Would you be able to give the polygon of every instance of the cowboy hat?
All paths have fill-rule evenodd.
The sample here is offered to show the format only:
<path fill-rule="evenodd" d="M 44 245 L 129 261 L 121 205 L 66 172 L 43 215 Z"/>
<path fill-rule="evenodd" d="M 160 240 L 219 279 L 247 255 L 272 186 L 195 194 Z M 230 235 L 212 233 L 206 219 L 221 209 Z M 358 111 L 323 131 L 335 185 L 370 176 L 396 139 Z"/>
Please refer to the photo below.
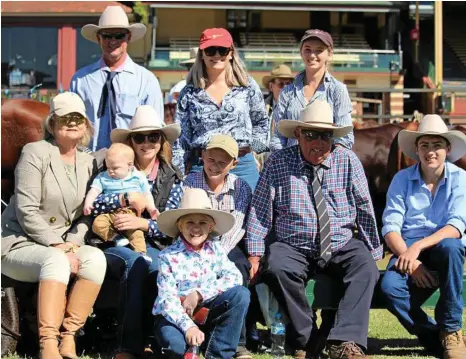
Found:
<path fill-rule="evenodd" d="M 315 100 L 301 111 L 300 117 L 298 121 L 294 120 L 289 120 L 287 119 L 279 121 L 278 126 L 278 131 L 284 136 L 288 138 L 296 138 L 295 131 L 297 127 L 302 127 L 306 129 L 322 130 L 333 131 L 333 138 L 338 138 L 346 136 L 353 128 L 352 125 L 341 127 L 338 126 L 333 123 L 333 110 L 327 102 L 320 100 Z"/>
<path fill-rule="evenodd" d="M 277 78 L 294 79 L 294 77 L 292 73 L 290 68 L 286 65 L 285 64 L 281 64 L 276 66 L 272 69 L 271 74 L 263 77 L 262 82 L 264 86 L 264 87 L 268 87 L 269 82 Z"/>
<path fill-rule="evenodd" d="M 178 63 L 181 65 L 188 64 L 192 64 L 195 62 L 199 48 L 197 47 L 194 47 L 190 48 L 190 58 L 187 60 L 185 60 Z"/>
<path fill-rule="evenodd" d="M 173 238 L 177 236 L 179 232 L 177 222 L 182 216 L 190 214 L 204 214 L 213 218 L 215 222 L 215 226 L 213 232 L 214 235 L 221 235 L 229 231 L 234 226 L 235 218 L 231 213 L 212 209 L 212 204 L 205 190 L 197 188 L 190 188 L 185 190 L 178 209 L 170 210 L 164 212 L 160 214 L 157 220 L 157 223 L 159 230 L 168 236 Z"/>
<path fill-rule="evenodd" d="M 131 38 L 129 42 L 134 42 L 144 37 L 146 30 L 145 25 L 138 23 L 130 25 L 126 14 L 120 6 L 107 6 L 106 8 L 99 18 L 99 25 L 89 24 L 85 25 L 81 30 L 82 36 L 86 39 L 93 42 L 98 43 L 97 34 L 101 29 L 127 29 L 131 34 Z"/>
<path fill-rule="evenodd" d="M 160 118 L 156 110 L 152 106 L 146 105 L 137 106 L 136 112 L 131 121 L 127 129 L 115 129 L 111 131 L 110 135 L 112 143 L 119 142 L 125 142 L 131 133 L 153 131 L 161 131 L 165 136 L 168 142 L 172 143 L 181 135 L 181 129 L 179 124 L 166 125 Z"/>
<path fill-rule="evenodd" d="M 405 154 L 414 159 L 419 160 L 418 156 L 416 153 L 416 139 L 421 136 L 428 135 L 440 136 L 448 140 L 451 146 L 450 154 L 447 155 L 447 161 L 454 162 L 458 160 L 466 154 L 466 135 L 459 131 L 454 130 L 449 131 L 447 126 L 441 117 L 435 114 L 427 114 L 421 121 L 417 131 L 403 130 L 399 132 L 398 143 L 400 148 Z"/>

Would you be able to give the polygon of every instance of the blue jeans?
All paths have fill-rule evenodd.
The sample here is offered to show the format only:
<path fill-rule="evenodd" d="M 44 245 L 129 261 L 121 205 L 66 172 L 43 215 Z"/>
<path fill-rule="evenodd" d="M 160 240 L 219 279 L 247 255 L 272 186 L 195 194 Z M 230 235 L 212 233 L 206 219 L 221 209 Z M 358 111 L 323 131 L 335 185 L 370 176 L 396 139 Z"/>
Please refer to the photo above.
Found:
<path fill-rule="evenodd" d="M 202 305 L 209 308 L 209 313 L 207 319 L 206 324 L 200 328 L 205 334 L 205 340 L 202 347 L 206 359 L 231 359 L 236 352 L 242 326 L 249 305 L 250 293 L 248 289 L 242 286 L 236 286 L 220 294 Z M 163 352 L 164 358 L 183 358 L 187 347 L 184 333 L 176 326 L 160 315 L 156 317 L 155 326 L 155 336 Z"/>
<path fill-rule="evenodd" d="M 147 255 L 152 258 L 152 263 L 149 265 L 140 254 L 126 247 L 111 247 L 104 250 L 107 261 L 107 277 L 119 280 L 120 284 L 119 288 L 118 307 L 118 322 L 117 345 L 116 352 L 127 352 L 135 354 L 141 354 L 148 337 L 152 334 L 153 318 L 151 310 L 157 295 L 157 284 L 158 262 L 159 250 L 152 247 L 147 242 Z"/>
<path fill-rule="evenodd" d="M 244 156 L 239 158 L 239 162 L 237 166 L 231 170 L 231 172 L 249 184 L 253 193 L 259 179 L 259 174 L 254 157 L 253 153 L 249 153 Z M 202 159 L 198 159 L 193 161 L 189 173 L 195 173 L 203 170 L 203 163 Z"/>
<path fill-rule="evenodd" d="M 409 276 L 396 271 L 394 267 L 397 257 L 392 257 L 388 265 L 387 270 L 381 282 L 381 290 L 387 301 L 388 308 L 398 319 L 408 332 L 422 339 L 433 338 L 438 338 L 438 332 L 455 332 L 462 328 L 463 294 L 463 272 L 465 249 L 460 239 L 447 238 L 433 247 L 421 252 L 419 259 L 428 269 L 437 272 L 440 285 L 440 297 L 435 309 L 435 320 L 431 318 L 422 310 L 421 306 L 436 289 L 420 288 L 413 284 Z M 407 247 L 411 246 L 416 240 L 407 240 Z"/>

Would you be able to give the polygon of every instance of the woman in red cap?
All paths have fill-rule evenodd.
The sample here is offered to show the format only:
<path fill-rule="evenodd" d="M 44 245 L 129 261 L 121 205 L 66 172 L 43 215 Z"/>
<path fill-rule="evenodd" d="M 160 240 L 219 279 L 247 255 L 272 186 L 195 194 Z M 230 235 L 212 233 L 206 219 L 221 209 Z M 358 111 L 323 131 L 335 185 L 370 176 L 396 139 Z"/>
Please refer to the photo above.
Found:
<path fill-rule="evenodd" d="M 259 175 L 253 152 L 262 154 L 267 148 L 266 144 L 268 128 L 268 119 L 262 94 L 260 88 L 256 82 L 247 72 L 234 46 L 232 37 L 228 31 L 222 28 L 213 28 L 204 30 L 201 36 L 199 50 L 195 62 L 187 77 L 187 85 L 181 92 L 178 100 L 175 121 L 181 125 L 182 133 L 179 141 L 174 145 L 174 163 L 181 169 L 185 169 L 185 173 L 202 171 L 202 163 L 201 154 L 213 134 L 230 134 L 239 144 L 239 165 L 231 171 L 247 182 L 254 191 Z"/>
<path fill-rule="evenodd" d="M 328 70 L 333 54 L 333 40 L 331 35 L 323 30 L 312 29 L 305 32 L 300 42 L 300 52 L 305 69 L 297 75 L 291 84 L 282 89 L 277 105 L 274 110 L 273 119 L 277 130 L 279 120 L 286 119 L 298 120 L 302 109 L 317 99 L 326 101 L 332 106 L 334 123 L 341 127 L 352 125 L 352 104 L 346 86 L 330 74 Z M 284 137 L 275 130 L 275 135 L 270 142 L 271 152 L 297 144 L 296 139 L 288 139 Z M 335 143 L 351 149 L 354 142 L 353 130 L 346 137 L 335 139 Z"/>

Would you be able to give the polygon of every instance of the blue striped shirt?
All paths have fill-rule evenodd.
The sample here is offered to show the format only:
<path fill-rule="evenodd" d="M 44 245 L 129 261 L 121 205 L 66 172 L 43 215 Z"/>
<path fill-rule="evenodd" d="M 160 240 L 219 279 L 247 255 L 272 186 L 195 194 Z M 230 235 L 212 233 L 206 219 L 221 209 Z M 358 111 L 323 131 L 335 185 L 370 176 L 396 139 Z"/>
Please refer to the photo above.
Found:
<path fill-rule="evenodd" d="M 302 109 L 311 103 L 316 100 L 322 100 L 327 102 L 332 106 L 334 115 L 334 123 L 340 127 L 352 125 L 352 104 L 346 86 L 327 72 L 324 77 L 324 79 L 308 103 L 305 97 L 304 92 L 305 71 L 301 71 L 295 78 L 293 82 L 285 87 L 281 90 L 277 106 L 274 108 L 273 117 L 275 124 L 275 134 L 272 138 L 270 144 L 271 151 L 275 151 L 284 148 L 298 144 L 296 139 L 287 139 L 278 132 L 278 122 L 283 119 L 294 120 L 299 120 Z M 354 135 L 352 130 L 347 136 L 335 140 L 334 142 L 341 144 L 350 150 L 354 143 Z"/>
<path fill-rule="evenodd" d="M 277 241 L 286 243 L 306 253 L 311 253 L 317 257 L 320 249 L 318 227 L 318 217 L 316 213 L 312 184 L 313 173 L 312 166 L 305 161 L 298 146 L 293 146 L 272 154 L 266 163 L 254 192 L 247 222 L 246 248 L 250 256 L 263 256 L 265 247 L 263 243 L 274 225 Z M 341 248 L 353 238 L 353 229 L 357 221 L 359 239 L 363 241 L 376 260 L 382 258 L 383 250 L 378 234 L 376 221 L 367 182 L 361 162 L 352 151 L 340 146 L 335 146 L 332 152 L 323 163 L 322 190 L 327 205 L 331 228 L 332 250 L 334 252 Z"/>
<path fill-rule="evenodd" d="M 176 141 L 173 147 L 173 162 L 184 174 L 184 167 L 187 157 L 184 153 L 196 148 L 205 148 L 214 134 L 230 134 L 238 143 L 239 147 L 251 146 L 256 153 L 263 152 L 266 147 L 267 138 L 269 129 L 269 122 L 262 93 L 259 86 L 253 78 L 248 76 L 248 87 L 235 86 L 223 98 L 221 105 L 216 104 L 206 90 L 201 88 L 195 88 L 193 84 L 186 85 L 181 92 L 177 104 L 175 122 L 180 124 L 182 131 L 180 138 Z"/>
<path fill-rule="evenodd" d="M 127 55 L 125 62 L 118 69 L 114 70 L 117 74 L 112 82 L 116 97 L 116 116 L 115 121 L 116 127 L 126 129 L 135 113 L 138 106 L 143 105 L 150 105 L 156 109 L 161 119 L 164 119 L 164 112 L 163 99 L 159 83 L 154 74 L 145 68 L 137 64 Z M 92 140 L 89 146 L 94 152 L 102 148 L 107 148 L 111 145 L 110 134 L 112 125 L 109 116 L 109 100 L 106 107 L 104 116 L 100 118 L 97 114 L 102 94 L 102 90 L 107 78 L 110 69 L 100 58 L 100 60 L 77 71 L 73 76 L 70 86 L 70 91 L 79 95 L 85 103 L 87 116 L 94 126 L 96 134 Z"/>
<path fill-rule="evenodd" d="M 390 232 L 395 232 L 401 235 L 403 239 L 422 239 L 436 232 L 447 225 L 457 228 L 459 232 L 463 234 L 462 240 L 466 247 L 466 237 L 464 233 L 466 228 L 466 171 L 451 163 L 445 162 L 445 174 L 439 183 L 436 192 L 433 197 L 421 176 L 419 164 L 412 166 L 397 173 L 391 182 L 387 195 L 387 203 L 383 215 L 383 222 L 382 235 L 384 236 Z"/>

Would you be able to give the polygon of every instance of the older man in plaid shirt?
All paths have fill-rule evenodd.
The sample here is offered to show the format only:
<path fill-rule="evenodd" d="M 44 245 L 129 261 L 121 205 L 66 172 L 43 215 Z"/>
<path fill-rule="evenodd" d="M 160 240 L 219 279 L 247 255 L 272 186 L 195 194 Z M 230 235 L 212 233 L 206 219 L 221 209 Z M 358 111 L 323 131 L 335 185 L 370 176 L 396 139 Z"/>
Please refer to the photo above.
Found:
<path fill-rule="evenodd" d="M 334 326 L 330 332 L 327 343 L 330 358 L 365 358 L 362 349 L 366 349 L 370 303 L 379 274 L 374 260 L 381 259 L 383 251 L 378 235 L 376 221 L 362 164 L 353 152 L 341 146 L 333 146 L 333 139 L 343 137 L 351 130 L 352 126 L 338 127 L 333 124 L 333 115 L 330 105 L 323 101 L 316 101 L 302 111 L 300 121 L 283 120 L 279 122 L 279 131 L 288 138 L 298 138 L 298 145 L 273 153 L 266 164 L 254 193 L 248 219 L 246 244 L 251 264 L 251 278 L 256 276 L 259 266 L 259 262 L 265 251 L 265 239 L 274 227 L 276 242 L 269 246 L 261 271 L 261 278 L 269 287 L 290 320 L 288 338 L 294 338 L 295 358 L 305 358 L 313 325 L 313 313 L 305 294 L 306 282 L 318 271 L 326 274 L 343 283 L 345 291 L 339 305 Z M 353 238 L 353 229 L 357 222 L 358 238 Z"/>

